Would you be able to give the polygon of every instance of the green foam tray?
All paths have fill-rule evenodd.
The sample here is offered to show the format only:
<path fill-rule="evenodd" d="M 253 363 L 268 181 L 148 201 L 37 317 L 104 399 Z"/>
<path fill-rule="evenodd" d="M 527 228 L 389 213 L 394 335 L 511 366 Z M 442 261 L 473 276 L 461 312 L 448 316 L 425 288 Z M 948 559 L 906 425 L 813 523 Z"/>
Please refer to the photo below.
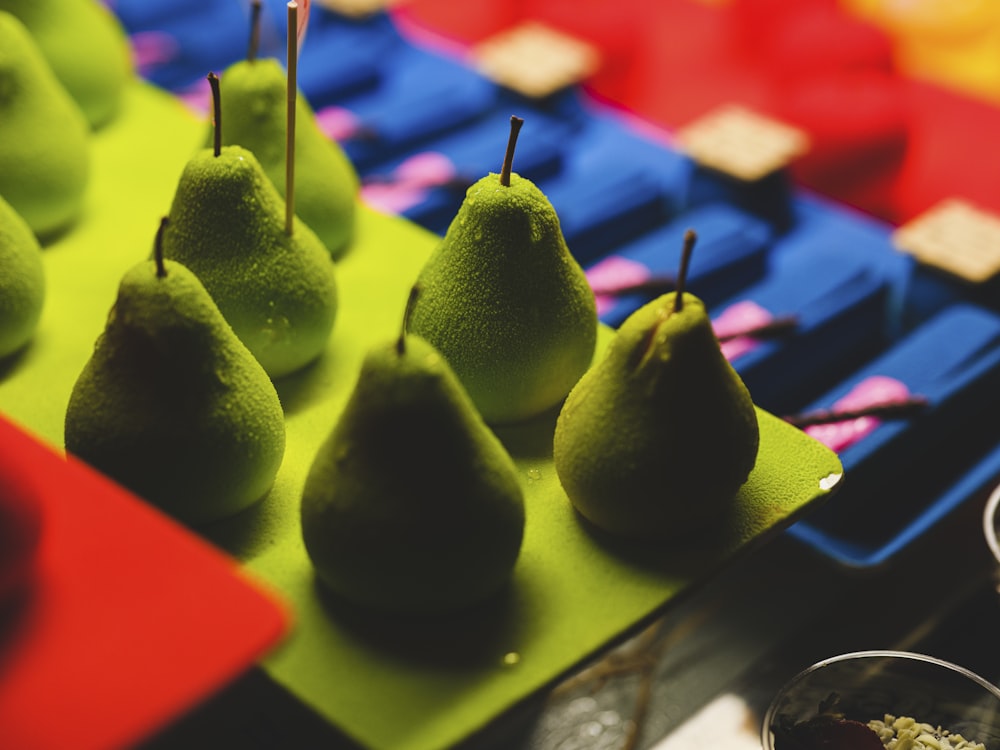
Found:
<path fill-rule="evenodd" d="M 527 500 L 527 532 L 511 585 L 505 593 L 479 610 L 430 623 L 419 624 L 371 619 L 329 600 L 317 585 L 299 533 L 298 500 L 309 465 L 347 397 L 367 347 L 397 334 L 408 291 L 437 238 L 415 225 L 362 207 L 356 244 L 339 266 L 340 312 L 328 350 L 317 363 L 277 384 L 287 420 L 287 454 L 272 490 L 256 508 L 202 532 L 242 561 L 245 568 L 277 589 L 293 607 L 297 624 L 292 635 L 260 665 L 270 678 L 349 737 L 377 750 L 429 750 L 452 746 L 624 635 L 746 551 L 793 521 L 838 485 L 842 467 L 833 453 L 775 417 L 760 411 L 761 447 L 758 462 L 732 513 L 703 535 L 672 545 L 619 544 L 594 537 L 578 519 L 559 485 L 551 459 L 552 415 L 499 433 L 520 467 Z M 71 388 L 102 328 L 124 270 L 148 256 L 161 214 L 166 213 L 183 164 L 202 142 L 205 127 L 171 98 L 141 83 L 130 90 L 124 116 L 95 137 L 93 174 L 84 215 L 74 228 L 44 249 L 49 286 L 45 310 L 34 342 L 23 354 L 0 366 L 0 411 L 60 449 L 63 417 Z"/>

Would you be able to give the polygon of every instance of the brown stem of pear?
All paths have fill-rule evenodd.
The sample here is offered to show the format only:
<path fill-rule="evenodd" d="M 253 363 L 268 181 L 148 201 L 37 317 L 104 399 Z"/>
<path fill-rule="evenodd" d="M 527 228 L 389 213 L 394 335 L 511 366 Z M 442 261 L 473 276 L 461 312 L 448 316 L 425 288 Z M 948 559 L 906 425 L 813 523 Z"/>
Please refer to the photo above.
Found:
<path fill-rule="evenodd" d="M 164 231 L 168 223 L 168 217 L 164 216 L 161 220 L 155 236 L 154 245 L 154 259 L 156 267 L 156 274 L 157 278 L 165 278 L 167 275 L 163 253 L 163 237 Z"/>
<path fill-rule="evenodd" d="M 287 4 L 288 19 L 287 38 L 287 105 L 286 114 L 287 118 L 286 135 L 286 202 L 285 231 L 288 236 L 293 235 L 294 221 L 294 178 L 295 156 L 295 126 L 297 83 L 297 48 L 298 4 L 293 0 Z"/>
<path fill-rule="evenodd" d="M 512 169 L 513 159 L 519 132 L 524 121 L 522 118 L 512 115 L 510 119 L 510 133 L 500 176 L 500 184 L 509 188 Z"/>
<path fill-rule="evenodd" d="M 856 409 L 821 409 L 800 414 L 789 415 L 782 418 L 787 422 L 799 428 L 851 420 L 866 416 L 894 419 L 906 418 L 914 416 L 929 405 L 929 401 L 925 396 L 915 395 L 904 399 L 872 405 Z"/>
<path fill-rule="evenodd" d="M 211 88 L 213 107 L 213 120 L 214 140 L 213 144 L 214 156 L 217 157 L 221 154 L 222 141 L 221 122 L 221 97 L 219 77 L 214 72 L 210 72 L 207 77 Z"/>
<path fill-rule="evenodd" d="M 400 334 L 396 346 L 397 353 L 400 357 L 405 354 L 405 340 L 417 298 L 420 292 L 419 284 L 414 284 L 410 290 L 403 317 Z"/>
<path fill-rule="evenodd" d="M 262 7 L 262 0 L 253 0 L 251 7 L 250 36 L 248 44 L 247 59 L 248 62 L 255 62 L 259 50 L 260 30 L 260 18 Z"/>
<path fill-rule="evenodd" d="M 697 236 L 694 230 L 688 229 L 685 233 L 681 260 L 676 283 L 676 288 L 673 313 L 678 313 L 682 311 L 683 307 L 683 299 L 690 260 L 695 245 L 697 240 Z"/>

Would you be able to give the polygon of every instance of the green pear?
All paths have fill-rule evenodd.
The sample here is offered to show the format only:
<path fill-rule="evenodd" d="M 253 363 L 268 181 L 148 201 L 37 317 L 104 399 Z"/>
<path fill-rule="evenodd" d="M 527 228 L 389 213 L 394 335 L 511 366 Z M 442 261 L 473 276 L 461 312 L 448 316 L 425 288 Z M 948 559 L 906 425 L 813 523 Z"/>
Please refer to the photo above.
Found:
<path fill-rule="evenodd" d="M 83 112 L 90 126 L 95 129 L 109 122 L 120 110 L 125 88 L 132 75 L 131 53 L 126 34 L 115 16 L 97 0 L 0 0 L 0 10 L 7 11 L 18 17 L 27 28 L 57 77 Z"/>
<path fill-rule="evenodd" d="M 237 146 L 227 146 L 217 156 L 210 148 L 198 153 L 185 165 L 173 200 L 163 240 L 164 255 L 185 265 L 197 275 L 241 340 L 273 379 L 294 372 L 316 359 L 326 348 L 338 308 L 334 263 L 323 244 L 305 224 L 295 217 L 291 235 L 285 229 L 285 205 L 252 152 Z"/>
<path fill-rule="evenodd" d="M 90 146 L 88 126 L 80 110 L 57 79 L 24 25 L 13 15 L 0 10 L 0 192 L 39 238 L 45 238 L 63 229 L 75 219 L 81 211 L 90 168 Z"/>
<path fill-rule="evenodd" d="M 581 267 L 569 252 L 555 210 L 541 191 L 530 181 L 509 171 L 520 120 L 512 117 L 513 127 L 502 174 L 490 174 L 472 185 L 449 229 L 420 272 L 418 283 L 422 290 L 413 312 L 411 330 L 429 341 L 446 357 L 486 421 L 491 424 L 515 422 L 531 417 L 558 405 L 591 363 L 596 343 L 597 317 L 594 296 Z"/>
<path fill-rule="evenodd" d="M 755 464 L 760 439 L 756 412 L 747 388 L 722 354 L 702 301 L 684 292 L 682 279 L 677 292 L 663 295 L 634 312 L 618 329 L 603 359 L 584 375 L 568 396 L 558 416 L 553 443 L 555 467 L 566 494 L 579 513 L 602 530 L 633 538 L 669 539 L 700 528 L 729 508 Z"/>
<path fill-rule="evenodd" d="M 269 490 L 282 461 L 285 444 L 284 416 L 278 396 L 268 376 L 232 330 L 197 277 L 179 263 L 156 258 L 133 266 L 123 277 L 105 329 L 73 387 L 65 418 L 65 448 L 70 452 L 182 521 L 196 525 L 235 514 L 258 501 Z"/>
<path fill-rule="evenodd" d="M 328 138 L 318 127 L 314 114 L 303 96 L 296 96 L 294 196 L 296 213 L 321 239 L 334 259 L 342 257 L 353 239 L 359 180 L 353 166 L 338 144 Z M 225 70 L 221 77 L 225 91 L 221 106 L 224 145 L 241 145 L 253 152 L 282 197 L 286 195 L 286 157 L 285 148 L 287 128 L 286 108 L 287 80 L 284 70 L 275 59 L 258 59 L 251 61 L 240 61 Z"/>
<path fill-rule="evenodd" d="M 368 352 L 356 385 L 337 424 L 319 450 L 308 473 L 301 504 L 301 525 L 306 548 L 321 581 L 346 600 L 376 610 L 408 614 L 434 614 L 457 610 L 490 597 L 508 581 L 519 553 L 525 518 L 523 493 L 513 461 L 477 412 L 444 358 L 419 336 L 407 335 Z"/>
<path fill-rule="evenodd" d="M 4 199 L 0 197 L 0 289 L 0 359 L 21 349 L 34 335 L 43 307 L 46 289 L 46 281 L 40 245 L 28 225 Z"/>

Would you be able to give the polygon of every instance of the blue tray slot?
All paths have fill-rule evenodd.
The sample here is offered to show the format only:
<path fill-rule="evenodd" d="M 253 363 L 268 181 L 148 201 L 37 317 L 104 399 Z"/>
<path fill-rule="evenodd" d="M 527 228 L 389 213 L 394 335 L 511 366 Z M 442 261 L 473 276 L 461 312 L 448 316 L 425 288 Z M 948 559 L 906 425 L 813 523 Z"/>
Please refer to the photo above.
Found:
<path fill-rule="evenodd" d="M 946 494 L 971 463 L 978 466 L 977 456 L 990 463 L 997 440 L 995 427 L 1000 416 L 1000 393 L 995 387 L 1000 378 L 1000 316 L 981 308 L 961 303 L 943 311 L 847 381 L 811 405 L 808 409 L 827 408 L 870 376 L 884 375 L 901 380 L 912 393 L 927 396 L 931 405 L 911 419 L 885 420 L 872 432 L 840 453 L 847 480 L 844 487 L 829 503 L 789 530 L 793 535 L 814 544 L 822 540 L 840 539 L 845 546 L 838 554 L 857 554 L 861 546 L 886 545 L 898 538 L 899 530 L 920 522 L 923 512 L 943 512 L 939 506 L 947 498 L 927 495 L 935 486 Z M 954 450 L 957 440 L 962 442 L 962 450 Z"/>
<path fill-rule="evenodd" d="M 889 285 L 884 330 L 886 336 L 891 340 L 898 339 L 915 325 L 906 321 L 905 310 L 908 304 L 908 281 L 912 274 L 915 264 L 911 256 L 898 252 L 891 243 L 892 227 L 886 223 L 802 190 L 793 202 L 793 224 L 774 242 L 770 255 L 773 263 L 780 263 L 782 258 L 824 250 L 835 252 L 845 258 L 845 262 L 855 260 L 868 264 L 872 272 L 886 279 Z"/>
<path fill-rule="evenodd" d="M 634 239 L 664 222 L 675 212 L 655 175 L 643 167 L 608 164 L 608 169 L 602 168 L 581 174 L 582 170 L 574 170 L 576 178 L 559 179 L 558 184 L 540 186 L 556 209 L 566 241 L 577 260 L 583 264 L 593 261 L 616 246 Z"/>
<path fill-rule="evenodd" d="M 888 224 L 800 189 L 794 203 L 795 209 L 793 226 L 776 245 L 773 254 L 778 256 L 786 252 L 798 252 L 819 241 L 829 244 L 834 242 L 843 254 L 864 259 L 877 267 L 892 280 L 887 322 L 891 334 L 898 337 L 906 331 L 912 330 L 950 306 L 962 302 L 971 302 L 990 309 L 998 310 L 997 297 L 989 294 L 997 288 L 989 283 L 977 287 L 959 282 L 938 272 L 922 267 L 910 255 L 897 251 L 891 239 L 894 228 Z"/>
<path fill-rule="evenodd" d="M 394 54 L 390 65 L 386 65 L 380 85 L 357 96 L 342 101 L 337 104 L 351 113 L 360 126 L 357 135 L 341 140 L 341 146 L 361 173 L 406 151 L 419 150 L 423 144 L 463 127 L 487 114 L 497 103 L 497 87 L 466 67 L 439 56 L 430 54 L 411 47 L 404 47 Z M 495 135 L 501 162 L 508 126 L 498 130 Z M 322 107 L 331 102 L 321 97 L 315 104 Z"/>
<path fill-rule="evenodd" d="M 234 2 L 207 2 L 195 0 L 116 0 L 113 9 L 127 32 L 141 48 L 155 46 L 159 51 L 158 57 L 141 71 L 145 78 L 158 86 L 175 91 L 186 89 L 204 79 L 210 71 L 218 72 L 247 54 L 250 27 L 248 5 Z M 267 38 L 262 29 L 262 40 Z"/>
<path fill-rule="evenodd" d="M 913 450 L 921 442 L 931 438 L 943 435 L 942 428 L 954 427 L 971 415 L 963 408 L 974 410 L 996 401 L 1000 393 L 994 386 L 1000 373 L 1000 315 L 965 304 L 949 308 L 915 331 L 877 360 L 858 372 L 854 377 L 812 404 L 809 409 L 829 407 L 866 377 L 886 375 L 904 382 L 912 393 L 925 395 L 930 401 L 929 409 L 913 420 L 888 420 L 863 440 L 846 449 L 840 457 L 846 472 L 859 472 L 878 455 L 881 470 L 886 470 L 887 448 L 898 446 Z"/>
<path fill-rule="evenodd" d="M 384 75 L 387 61 L 393 61 L 401 50 L 412 48 L 402 39 L 387 13 L 378 13 L 363 19 L 351 19 L 324 9 L 319 3 L 313 3 L 305 41 L 300 51 L 297 71 L 299 88 L 315 108 L 370 90 L 378 86 Z M 271 13 L 281 18 L 275 23 L 281 30 L 285 28 L 286 2 L 276 3 L 272 1 Z"/>
<path fill-rule="evenodd" d="M 589 263 L 620 245 L 636 238 L 660 225 L 679 212 L 688 177 L 686 158 L 658 144 L 630 133 L 612 118 L 594 116 L 588 126 L 579 132 L 566 150 L 563 171 L 539 185 L 557 210 L 564 235 L 573 254 L 583 264 Z"/>
<path fill-rule="evenodd" d="M 421 152 L 442 155 L 454 166 L 454 178 L 445 184 L 428 186 L 417 193 L 410 205 L 404 205 L 398 213 L 434 232 L 444 234 L 462 203 L 468 186 L 491 172 L 500 173 L 510 126 L 510 111 L 495 111 L 487 116 L 458 131 L 423 145 Z M 566 140 L 571 129 L 566 123 L 536 114 L 527 114 L 519 137 L 514 164 L 514 172 L 537 183 L 561 170 Z M 400 183 L 400 170 L 413 155 L 374 166 L 363 178 L 363 183 L 394 186 Z"/>
<path fill-rule="evenodd" d="M 773 256 L 778 256 L 812 252 L 816 248 L 830 249 L 847 258 L 861 260 L 894 279 L 894 286 L 900 286 L 912 268 L 912 258 L 895 251 L 891 241 L 892 227 L 886 223 L 801 190 L 792 204 L 792 223 L 774 243 Z"/>
<path fill-rule="evenodd" d="M 746 182 L 712 169 L 692 164 L 690 183 L 687 198 L 688 204 L 694 206 L 709 202 L 727 202 L 769 222 L 779 231 L 787 230 L 794 220 L 794 188 L 786 170 L 779 170 L 756 181 Z"/>
<path fill-rule="evenodd" d="M 231 64 L 246 57 L 250 33 L 249 3 L 227 2 L 205 2 L 201 0 L 116 0 L 113 10 L 128 33 L 147 46 L 154 39 L 163 56 L 142 71 L 145 78 L 157 85 L 175 91 L 182 91 L 200 83 L 210 71 L 220 72 Z M 360 20 L 343 17 L 316 4 L 312 8 L 306 40 L 300 51 L 298 70 L 298 86 L 313 105 L 318 101 L 346 96 L 377 85 L 385 61 L 397 49 L 408 47 L 387 14 L 381 12 Z M 260 21 L 259 56 L 285 59 L 287 3 L 268 0 Z"/>
<path fill-rule="evenodd" d="M 775 316 L 795 315 L 798 325 L 787 334 L 760 339 L 753 348 L 730 361 L 740 374 L 758 405 L 774 413 L 784 413 L 798 409 L 856 369 L 888 345 L 884 333 L 889 280 L 861 258 L 846 256 L 834 247 L 819 247 L 777 258 L 765 279 L 710 311 L 713 319 L 735 304 L 751 302 Z"/>
<path fill-rule="evenodd" d="M 971 284 L 944 272 L 914 262 L 912 270 L 905 279 L 905 302 L 901 311 L 904 324 L 912 327 L 928 319 L 944 308 L 961 301 L 969 302 L 1000 312 L 1000 276 L 985 282 Z"/>
<path fill-rule="evenodd" d="M 509 115 L 516 115 L 528 120 L 535 117 L 543 118 L 548 121 L 557 121 L 576 135 L 596 127 L 598 118 L 592 101 L 577 88 L 563 89 L 545 97 L 529 97 L 502 86 L 498 86 L 498 108 Z M 625 134 L 619 130 L 618 136 Z"/>
<path fill-rule="evenodd" d="M 870 500 L 878 511 L 849 529 L 833 530 L 809 521 L 801 521 L 788 529 L 789 535 L 808 545 L 816 552 L 842 565 L 859 569 L 867 569 L 886 564 L 909 547 L 959 506 L 994 486 L 1000 478 L 1000 447 L 995 438 L 986 439 L 981 429 L 972 442 L 963 439 L 960 451 L 945 452 L 922 465 L 929 471 L 887 476 L 858 490 L 855 504 L 860 506 Z M 879 498 L 897 497 L 899 501 L 880 509 Z M 992 411 L 993 426 L 999 416 L 995 407 Z"/>
<path fill-rule="evenodd" d="M 772 232 L 765 222 L 726 204 L 703 205 L 680 215 L 636 240 L 617 248 L 613 254 L 588 267 L 588 273 L 593 274 L 598 264 L 620 259 L 643 266 L 652 278 L 675 277 L 679 266 L 684 234 L 689 227 L 698 233 L 698 243 L 691 260 L 688 277 L 688 289 L 710 306 L 734 294 L 764 273 L 768 246 L 772 239 Z M 607 325 L 619 326 L 634 310 L 659 295 L 657 291 L 649 290 L 604 299 L 601 305 L 600 318 Z"/>

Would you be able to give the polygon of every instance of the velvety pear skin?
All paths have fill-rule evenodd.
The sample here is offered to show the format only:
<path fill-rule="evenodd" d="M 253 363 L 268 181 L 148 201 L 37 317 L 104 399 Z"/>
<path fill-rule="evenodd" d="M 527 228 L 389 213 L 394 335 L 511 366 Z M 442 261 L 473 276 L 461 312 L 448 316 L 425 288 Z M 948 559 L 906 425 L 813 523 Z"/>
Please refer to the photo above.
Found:
<path fill-rule="evenodd" d="M 602 360 L 580 379 L 561 408 L 554 435 L 554 460 L 558 476 L 573 506 L 594 525 L 616 535 L 635 538 L 669 539 L 700 528 L 721 515 L 732 502 L 754 466 L 759 444 L 759 431 L 755 408 L 748 390 L 722 354 L 701 300 L 685 293 L 682 312 L 673 313 L 674 293 L 669 293 L 640 308 L 621 325 Z"/>
<path fill-rule="evenodd" d="M 112 12 L 97 0 L 0 0 L 0 8 L 17 16 L 28 29 L 56 76 L 84 114 L 90 128 L 96 129 L 110 122 L 121 109 L 126 86 L 133 76 L 131 53 L 125 31 Z"/>
<path fill-rule="evenodd" d="M 41 240 L 66 228 L 81 213 L 90 170 L 90 136 L 88 126 L 80 110 L 55 76 L 25 26 L 13 15 L 0 10 L 0 192 Z"/>
<path fill-rule="evenodd" d="M 296 100 L 294 200 L 296 213 L 318 236 L 336 260 L 343 256 L 354 237 L 356 208 L 359 191 L 359 179 L 353 166 L 341 148 L 320 130 L 307 100 L 299 93 Z M 240 61 L 227 68 L 220 77 L 222 133 L 223 143 L 242 146 L 253 152 L 282 197 L 286 195 L 286 72 L 275 59 L 258 59 L 253 61 Z"/>
<path fill-rule="evenodd" d="M 207 148 L 188 160 L 178 184 L 163 237 L 164 256 L 184 264 L 198 276 L 234 330 L 273 379 L 297 371 L 317 358 L 325 350 L 335 319 L 338 300 L 334 264 L 323 244 L 307 226 L 296 218 L 291 238 L 285 233 L 284 203 L 251 152 L 239 146 L 229 146 L 217 157 Z"/>
<path fill-rule="evenodd" d="M 409 330 L 427 339 L 446 357 L 486 421 L 491 424 L 511 423 L 529 418 L 558 405 L 591 363 L 596 342 L 597 318 L 594 296 L 582 270 L 566 246 L 555 210 L 534 183 L 513 173 L 509 187 L 502 186 L 494 173 L 474 183 L 446 234 L 421 271 L 418 282 L 421 291 L 413 310 Z"/>
<path fill-rule="evenodd" d="M 302 534 L 319 578 L 340 597 L 363 607 L 397 614 L 426 615 L 455 611 L 490 597 L 509 580 L 521 546 L 525 516 L 523 493 L 515 466 L 502 444 L 484 423 L 444 359 L 421 338 L 408 335 L 405 354 L 399 354 L 394 343 L 372 349 L 364 361 L 357 384 L 337 424 L 316 455 L 305 484 L 301 507 Z"/>
<path fill-rule="evenodd" d="M 165 260 L 166 277 L 157 277 L 154 260 L 135 266 L 124 275 L 106 326 L 73 388 L 65 417 L 65 448 L 72 453 L 178 519 L 194 525 L 230 516 L 254 504 L 269 490 L 282 461 L 285 444 L 284 415 L 275 389 L 265 372 L 233 332 L 198 279 L 180 264 Z"/>
<path fill-rule="evenodd" d="M 0 358 L 8 356 L 21 349 L 31 340 L 37 327 L 43 307 L 46 291 L 46 280 L 40 245 L 28 225 L 4 199 L 0 197 L 0 289 Z"/>

